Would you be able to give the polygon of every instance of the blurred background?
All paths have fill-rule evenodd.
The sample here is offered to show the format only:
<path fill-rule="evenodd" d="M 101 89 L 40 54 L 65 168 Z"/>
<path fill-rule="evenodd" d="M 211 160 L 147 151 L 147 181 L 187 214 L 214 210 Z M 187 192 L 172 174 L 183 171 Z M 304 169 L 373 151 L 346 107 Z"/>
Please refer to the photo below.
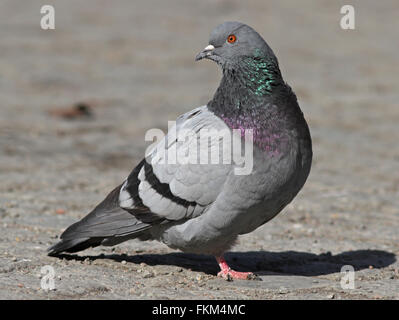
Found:
<path fill-rule="evenodd" d="M 311 252 L 315 256 L 332 251 L 337 267 L 347 260 L 365 272 L 364 292 L 351 292 L 352 297 L 397 297 L 398 293 L 383 281 L 398 281 L 396 257 L 399 253 L 399 147 L 399 65 L 398 60 L 399 2 L 395 0 L 330 1 L 326 0 L 280 1 L 230 1 L 226 0 L 176 1 L 99 1 L 44 1 L 1 0 L 0 8 L 0 266 L 16 263 L 23 257 L 31 260 L 21 281 L 29 284 L 31 273 L 45 261 L 52 264 L 54 259 L 47 258 L 44 251 L 69 224 L 84 216 L 115 186 L 121 182 L 142 157 L 146 146 L 144 135 L 149 128 L 167 129 L 167 123 L 182 113 L 209 102 L 222 76 L 218 67 L 210 61 L 193 62 L 195 55 L 207 45 L 211 30 L 224 21 L 235 20 L 247 23 L 261 34 L 277 55 L 284 78 L 293 87 L 311 130 L 314 147 L 314 160 L 311 174 L 305 187 L 296 200 L 278 217 L 252 234 L 243 237 L 236 250 L 245 251 L 251 250 Z M 279 266 L 275 270 L 303 274 L 294 267 L 303 262 L 309 265 L 307 256 L 284 258 L 285 264 L 279 265 L 280 257 L 266 256 Z M 150 252 L 167 253 L 172 251 L 161 244 L 133 242 L 117 247 L 125 253 L 139 247 Z M 55 30 L 42 30 L 40 9 L 45 3 L 55 6 Z M 355 7 L 355 30 L 342 30 L 340 7 L 349 3 Z M 3 297 L 30 297 L 38 293 L 16 287 L 14 282 L 2 279 Z M 315 271 L 309 275 L 334 278 L 334 269 Z M 109 248 L 96 248 L 94 254 L 111 252 Z M 369 267 L 378 268 L 380 273 L 368 275 Z M 304 297 L 294 287 L 291 297 Z M 226 296 L 237 297 L 230 291 L 223 291 Z M 88 271 L 84 278 L 89 279 L 95 276 Z M 315 295 L 327 296 L 325 291 L 317 291 Z M 344 252 L 358 253 L 341 258 Z M 265 269 L 274 269 L 272 263 Z"/>

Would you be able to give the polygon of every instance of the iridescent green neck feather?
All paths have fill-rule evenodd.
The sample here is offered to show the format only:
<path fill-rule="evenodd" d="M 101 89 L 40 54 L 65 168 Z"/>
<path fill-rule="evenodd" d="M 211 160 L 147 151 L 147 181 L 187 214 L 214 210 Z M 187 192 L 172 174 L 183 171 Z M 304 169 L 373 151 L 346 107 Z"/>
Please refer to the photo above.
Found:
<path fill-rule="evenodd" d="M 220 84 L 212 100 L 208 105 L 210 109 L 224 113 L 228 112 L 238 113 L 256 109 L 265 105 L 273 100 L 284 92 L 285 85 L 280 72 L 277 60 L 274 56 L 268 56 L 266 57 L 255 51 L 255 55 L 241 57 L 239 61 L 233 65 L 223 68 L 223 77 Z"/>
<path fill-rule="evenodd" d="M 266 59 L 258 57 L 246 57 L 242 62 L 241 68 L 242 68 L 241 75 L 242 79 L 249 90 L 253 92 L 255 95 L 260 97 L 272 94 L 273 89 L 276 85 L 280 84 L 282 80 L 280 72 L 277 63 L 274 59 Z"/>

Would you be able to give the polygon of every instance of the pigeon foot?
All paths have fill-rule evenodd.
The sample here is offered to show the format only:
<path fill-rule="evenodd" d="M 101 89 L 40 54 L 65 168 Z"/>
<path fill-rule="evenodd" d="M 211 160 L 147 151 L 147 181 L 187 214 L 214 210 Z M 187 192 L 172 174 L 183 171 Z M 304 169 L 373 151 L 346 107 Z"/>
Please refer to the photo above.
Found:
<path fill-rule="evenodd" d="M 233 281 L 234 279 L 243 280 L 254 280 L 258 277 L 256 275 L 251 272 L 240 272 L 236 271 L 229 269 L 231 270 L 225 271 L 220 271 L 217 276 L 226 280 L 227 281 Z"/>
<path fill-rule="evenodd" d="M 257 280 L 261 279 L 251 272 L 239 272 L 231 269 L 228 265 L 223 256 L 219 257 L 215 257 L 221 269 L 217 276 L 222 278 L 228 281 L 233 281 L 234 279 L 243 280 Z"/>

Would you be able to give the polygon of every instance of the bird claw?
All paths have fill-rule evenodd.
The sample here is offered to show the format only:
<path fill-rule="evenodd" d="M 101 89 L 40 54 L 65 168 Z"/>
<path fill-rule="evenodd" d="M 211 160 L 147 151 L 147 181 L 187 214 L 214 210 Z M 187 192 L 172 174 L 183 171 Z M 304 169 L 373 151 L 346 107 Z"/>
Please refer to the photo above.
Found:
<path fill-rule="evenodd" d="M 261 280 L 258 276 L 251 272 L 240 272 L 229 269 L 230 270 L 224 270 L 219 272 L 217 276 L 226 280 L 226 281 L 241 280 Z"/>

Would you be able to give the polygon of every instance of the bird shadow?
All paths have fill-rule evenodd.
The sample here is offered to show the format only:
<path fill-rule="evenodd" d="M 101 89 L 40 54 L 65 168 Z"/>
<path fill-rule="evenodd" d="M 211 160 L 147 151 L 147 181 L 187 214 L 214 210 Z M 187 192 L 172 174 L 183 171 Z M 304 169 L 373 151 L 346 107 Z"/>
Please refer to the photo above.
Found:
<path fill-rule="evenodd" d="M 251 271 L 259 275 L 267 275 L 276 274 L 310 276 L 314 276 L 325 275 L 340 272 L 343 265 L 351 265 L 355 271 L 370 268 L 370 266 L 375 269 L 383 268 L 390 265 L 396 261 L 396 256 L 392 253 L 380 250 L 356 250 L 344 252 L 334 255 L 329 252 L 318 254 L 303 252 L 291 251 L 277 252 L 255 251 L 247 252 L 230 252 L 225 254 L 225 259 L 234 270 L 241 271 Z M 219 270 L 214 257 L 206 255 L 200 255 L 177 252 L 176 253 L 158 254 L 138 254 L 134 255 L 118 254 L 91 256 L 81 256 L 73 254 L 69 255 L 64 254 L 57 256 L 60 258 L 82 261 L 88 259 L 92 261 L 99 259 L 107 259 L 119 262 L 125 261 L 129 263 L 137 264 L 144 263 L 151 266 L 160 265 L 176 266 L 187 269 L 204 272 L 215 276 Z"/>

